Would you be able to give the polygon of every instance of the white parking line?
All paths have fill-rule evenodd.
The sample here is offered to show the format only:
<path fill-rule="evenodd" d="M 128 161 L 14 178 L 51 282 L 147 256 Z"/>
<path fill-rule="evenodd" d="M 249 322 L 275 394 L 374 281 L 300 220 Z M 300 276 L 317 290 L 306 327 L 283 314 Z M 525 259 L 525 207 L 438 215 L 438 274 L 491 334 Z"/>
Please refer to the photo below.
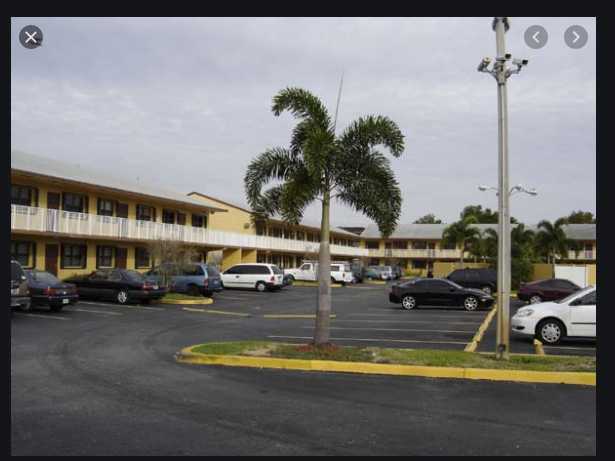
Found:
<path fill-rule="evenodd" d="M 568 350 L 566 349 L 573 350 L 594 351 L 596 350 L 596 347 L 582 347 L 562 346 L 550 346 L 544 345 L 542 346 L 546 349 L 561 349 Z"/>
<path fill-rule="evenodd" d="M 376 328 L 342 327 L 330 327 L 331 330 L 349 330 L 372 331 L 389 331 L 412 332 L 439 333 L 453 333 L 472 334 L 475 332 L 471 330 L 435 330 L 413 329 L 407 329 L 385 328 Z M 304 326 L 303 329 L 313 329 L 315 326 Z"/>
<path fill-rule="evenodd" d="M 100 302 L 79 301 L 80 305 L 81 304 L 100 306 L 106 306 L 120 309 L 125 308 L 140 309 L 158 311 L 165 310 L 165 308 L 153 307 L 144 306 L 138 305 L 123 305 Z"/>
<path fill-rule="evenodd" d="M 67 320 L 71 320 L 70 318 L 54 316 L 50 315 L 35 314 L 25 313 L 17 313 L 17 315 L 31 317 L 49 319 L 58 320 L 62 320 L 66 321 Z"/>
<path fill-rule="evenodd" d="M 90 309 L 84 309 L 74 308 L 69 311 L 74 311 L 91 313 L 107 315 L 116 315 L 121 316 L 125 314 L 109 311 L 102 311 Z"/>
<path fill-rule="evenodd" d="M 433 324 L 433 321 L 413 321 L 392 319 L 388 320 L 375 319 L 371 320 L 349 319 L 342 319 L 338 318 L 335 322 L 336 324 L 343 323 L 384 323 L 407 324 Z M 479 326 L 482 322 L 457 321 L 455 322 L 445 322 L 446 324 L 465 325 Z"/>
<path fill-rule="evenodd" d="M 365 338 L 353 338 L 331 337 L 330 340 L 341 341 L 353 341 L 376 342 L 408 343 L 419 343 L 442 344 L 452 344 L 465 345 L 467 342 L 450 341 L 412 340 L 389 339 L 381 338 L 383 339 Z M 306 337 L 304 336 L 285 336 L 271 335 L 267 338 L 290 339 L 296 339 L 311 340 L 314 338 L 311 336 Z"/>

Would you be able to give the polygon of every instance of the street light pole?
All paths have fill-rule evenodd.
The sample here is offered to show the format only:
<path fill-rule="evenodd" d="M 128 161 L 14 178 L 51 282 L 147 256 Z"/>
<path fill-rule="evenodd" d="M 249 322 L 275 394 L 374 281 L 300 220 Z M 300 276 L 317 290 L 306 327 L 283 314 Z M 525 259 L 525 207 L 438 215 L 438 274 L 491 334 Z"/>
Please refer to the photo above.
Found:
<path fill-rule="evenodd" d="M 505 360 L 509 358 L 509 334 L 511 266 L 509 190 L 508 151 L 507 94 L 506 81 L 513 74 L 519 73 L 522 67 L 528 64 L 527 59 L 518 59 L 512 60 L 517 69 L 508 68 L 506 64 L 511 58 L 510 54 L 505 52 L 505 34 L 509 27 L 508 17 L 495 17 L 491 25 L 496 35 L 496 58 L 492 69 L 488 68 L 491 58 L 484 58 L 478 66 L 478 71 L 489 73 L 496 79 L 498 92 L 498 133 L 499 137 L 498 150 L 498 262 L 497 278 L 498 290 L 496 343 L 496 358 Z"/>

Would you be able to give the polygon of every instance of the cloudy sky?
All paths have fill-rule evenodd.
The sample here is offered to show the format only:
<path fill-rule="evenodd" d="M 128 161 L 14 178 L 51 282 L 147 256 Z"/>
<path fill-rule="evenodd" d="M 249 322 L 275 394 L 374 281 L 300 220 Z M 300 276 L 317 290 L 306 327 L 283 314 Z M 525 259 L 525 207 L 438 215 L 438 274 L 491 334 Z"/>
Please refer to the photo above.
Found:
<path fill-rule="evenodd" d="M 12 148 L 88 167 L 187 193 L 194 190 L 244 204 L 243 177 L 250 159 L 270 147 L 287 145 L 294 122 L 290 115 L 272 116 L 270 99 L 285 86 L 299 86 L 314 92 L 334 111 L 341 71 L 345 73 L 338 128 L 363 114 L 385 114 L 397 122 L 407 139 L 403 157 L 391 160 L 404 195 L 402 222 L 409 222 L 426 213 L 434 213 L 446 222 L 454 221 L 465 204 L 478 204 L 497 209 L 496 194 L 477 191 L 477 184 L 497 185 L 497 105 L 495 80 L 475 70 L 481 57 L 495 55 L 495 40 L 490 18 L 349 19 L 329 18 L 142 19 L 14 18 L 12 22 L 11 69 Z M 517 195 L 511 202 L 512 214 L 527 223 L 553 219 L 578 209 L 596 211 L 595 20 L 586 18 L 512 18 L 506 48 L 516 57 L 528 57 L 529 66 L 509 81 L 510 181 L 539 189 L 539 197 Z M 23 48 L 18 41 L 19 30 L 30 23 L 39 26 L 44 34 L 44 46 L 33 50 Z M 564 45 L 564 30 L 573 23 L 586 27 L 590 39 L 585 47 L 576 51 Z M 547 45 L 538 51 L 528 47 L 523 40 L 524 30 L 535 23 L 544 26 L 550 35 Z M 332 211 L 334 225 L 367 224 L 368 219 L 338 204 Z M 316 205 L 306 211 L 306 220 L 318 223 L 319 209 Z"/>

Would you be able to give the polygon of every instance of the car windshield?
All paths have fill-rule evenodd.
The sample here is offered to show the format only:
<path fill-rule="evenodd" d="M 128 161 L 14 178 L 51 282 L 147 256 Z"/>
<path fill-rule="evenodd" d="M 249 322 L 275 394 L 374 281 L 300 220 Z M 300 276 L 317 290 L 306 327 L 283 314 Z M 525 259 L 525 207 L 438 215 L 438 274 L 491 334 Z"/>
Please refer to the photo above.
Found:
<path fill-rule="evenodd" d="M 212 266 L 207 266 L 207 272 L 209 277 L 216 277 L 220 275 L 220 273 L 216 267 Z"/>
<path fill-rule="evenodd" d="M 277 266 L 273 265 L 272 264 L 271 268 L 274 274 L 281 274 L 283 273 Z"/>
<path fill-rule="evenodd" d="M 124 271 L 125 277 L 129 280 L 134 281 L 141 282 L 144 280 L 144 276 L 139 272 L 134 270 L 126 270 Z"/>
<path fill-rule="evenodd" d="M 562 299 L 554 301 L 555 302 L 559 304 L 566 304 L 578 297 L 581 297 L 595 289 L 593 286 L 589 286 L 579 291 L 577 291 Z"/>
<path fill-rule="evenodd" d="M 60 283 L 59 279 L 52 274 L 48 272 L 42 271 L 30 271 L 28 274 L 30 279 L 36 281 L 47 284 L 55 284 Z"/>

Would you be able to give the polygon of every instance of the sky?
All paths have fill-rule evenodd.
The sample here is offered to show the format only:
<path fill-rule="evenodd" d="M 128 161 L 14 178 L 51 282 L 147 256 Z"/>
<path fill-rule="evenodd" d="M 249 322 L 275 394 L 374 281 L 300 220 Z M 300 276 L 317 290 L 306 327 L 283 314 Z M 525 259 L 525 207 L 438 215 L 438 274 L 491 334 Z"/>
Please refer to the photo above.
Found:
<path fill-rule="evenodd" d="M 289 113 L 276 117 L 271 112 L 272 97 L 288 85 L 304 88 L 320 97 L 333 115 L 342 71 L 344 80 L 337 125 L 340 131 L 357 117 L 373 114 L 385 115 L 397 122 L 405 137 L 405 151 L 399 159 L 389 157 L 403 194 L 401 222 L 408 223 L 429 212 L 446 222 L 456 221 L 462 208 L 473 203 L 497 210 L 496 193 L 479 191 L 477 185 L 498 186 L 497 84 L 490 75 L 476 72 L 478 63 L 485 56 L 495 57 L 495 35 L 491 28 L 490 18 L 13 18 L 11 41 L 11 148 L 64 161 L 184 193 L 197 191 L 245 206 L 243 178 L 250 160 L 270 147 L 287 146 L 295 121 Z M 596 212 L 596 30 L 594 18 L 512 18 L 505 47 L 514 57 L 530 59 L 528 66 L 508 80 L 510 183 L 537 188 L 538 197 L 519 194 L 511 198 L 511 214 L 526 224 L 561 217 L 577 209 Z M 338 226 L 367 225 L 370 219 L 336 202 L 332 208 L 331 223 Z M 43 46 L 32 50 L 22 47 L 18 38 L 22 26 L 36 24 L 44 33 Z M 573 23 L 587 28 L 589 41 L 582 49 L 570 49 L 564 42 L 564 30 Z M 537 23 L 550 34 L 546 46 L 536 51 L 525 44 L 524 30 Z M 319 223 L 319 201 L 305 211 L 306 222 Z"/>

